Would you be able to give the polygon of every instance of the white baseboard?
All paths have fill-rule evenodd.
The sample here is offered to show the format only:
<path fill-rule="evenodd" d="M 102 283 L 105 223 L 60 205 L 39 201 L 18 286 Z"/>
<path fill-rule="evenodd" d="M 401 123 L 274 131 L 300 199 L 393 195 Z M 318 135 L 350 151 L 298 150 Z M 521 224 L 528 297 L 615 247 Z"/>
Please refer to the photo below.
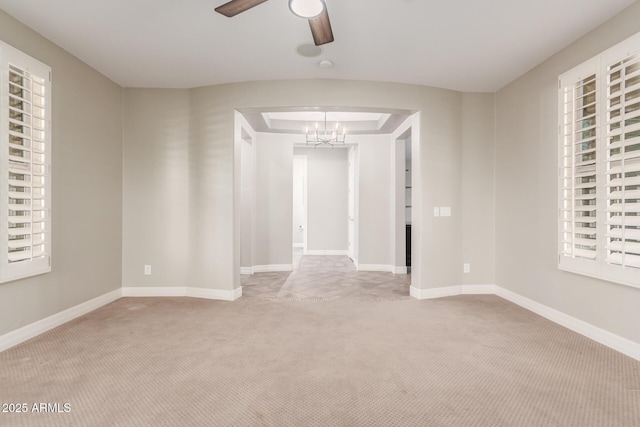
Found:
<path fill-rule="evenodd" d="M 387 272 L 394 273 L 395 269 L 395 267 L 391 265 L 368 264 L 358 264 L 357 268 L 359 272 L 360 271 L 383 272 Z"/>
<path fill-rule="evenodd" d="M 461 294 L 476 295 L 484 295 L 488 294 L 490 295 L 496 293 L 496 285 L 461 285 Z"/>
<path fill-rule="evenodd" d="M 410 289 L 410 296 L 416 299 L 423 299 L 422 296 L 422 290 L 418 288 L 411 286 Z"/>
<path fill-rule="evenodd" d="M 0 337 L 0 352 L 19 344 L 116 300 L 122 297 L 149 297 L 172 296 L 185 296 L 230 301 L 234 301 L 242 296 L 242 287 L 231 290 L 224 290 L 183 287 L 124 287 L 95 298 L 1 336 Z M 635 359 L 640 361 L 640 344 L 619 336 L 503 288 L 493 285 L 464 285 L 426 289 L 410 288 L 410 296 L 419 299 L 427 299 L 466 294 L 494 294 L 586 337 Z"/>
<path fill-rule="evenodd" d="M 637 360 L 640 360 L 640 344 L 619 336 L 559 311 L 527 298 L 506 289 L 496 286 L 495 293 L 498 296 L 522 307 L 571 330 Z"/>
<path fill-rule="evenodd" d="M 117 289 L 113 291 L 85 302 L 23 327 L 8 333 L 4 335 L 0 336 L 0 352 L 19 344 L 83 315 L 114 301 L 118 299 L 122 296 L 122 289 Z"/>
<path fill-rule="evenodd" d="M 253 270 L 252 267 L 240 267 L 240 274 L 243 275 L 249 275 L 253 274 Z"/>
<path fill-rule="evenodd" d="M 187 289 L 186 296 L 190 297 L 199 298 L 218 300 L 230 301 L 234 301 L 242 296 L 242 287 L 239 287 L 233 290 L 223 290 L 213 289 L 195 288 L 191 287 Z"/>
<path fill-rule="evenodd" d="M 234 301 L 242 296 L 242 286 L 232 290 L 224 290 L 183 287 L 124 287 L 95 298 L 8 333 L 0 336 L 0 352 L 26 341 L 116 300 L 122 297 L 151 297 L 184 296 L 229 301 Z"/>
<path fill-rule="evenodd" d="M 293 264 L 283 264 L 279 265 L 273 264 L 271 265 L 260 265 L 251 267 L 252 273 L 273 272 L 284 272 L 293 271 Z"/>
<path fill-rule="evenodd" d="M 462 292 L 462 286 L 454 286 L 434 288 L 423 289 L 419 289 L 412 286 L 410 288 L 410 295 L 417 299 L 430 299 L 437 298 L 460 295 Z"/>
<path fill-rule="evenodd" d="M 122 290 L 122 297 L 190 297 L 230 301 L 234 301 L 242 296 L 242 286 L 232 290 L 224 290 L 200 288 L 188 287 L 124 287 Z"/>
<path fill-rule="evenodd" d="M 304 248 L 304 243 L 294 243 L 292 246 L 292 247 L 297 248 Z"/>
<path fill-rule="evenodd" d="M 187 287 L 122 287 L 122 297 L 172 297 L 187 296 Z"/>
<path fill-rule="evenodd" d="M 306 255 L 348 255 L 348 251 L 346 250 L 307 250 Z"/>
<path fill-rule="evenodd" d="M 496 295 L 573 331 L 635 359 L 640 361 L 640 344 L 619 336 L 576 318 L 508 290 L 495 285 L 463 285 L 426 289 L 410 288 L 410 295 L 417 299 L 428 299 L 467 294 L 483 295 L 490 294 Z"/>
<path fill-rule="evenodd" d="M 396 274 L 404 274 L 404 275 L 408 274 L 408 268 L 405 266 L 395 266 L 394 269 L 393 273 Z"/>
<path fill-rule="evenodd" d="M 496 285 L 462 285 L 460 286 L 453 286 L 433 288 L 423 289 L 418 289 L 411 286 L 410 293 L 411 296 L 418 299 L 428 299 L 437 298 L 460 295 L 478 295 L 495 294 Z"/>

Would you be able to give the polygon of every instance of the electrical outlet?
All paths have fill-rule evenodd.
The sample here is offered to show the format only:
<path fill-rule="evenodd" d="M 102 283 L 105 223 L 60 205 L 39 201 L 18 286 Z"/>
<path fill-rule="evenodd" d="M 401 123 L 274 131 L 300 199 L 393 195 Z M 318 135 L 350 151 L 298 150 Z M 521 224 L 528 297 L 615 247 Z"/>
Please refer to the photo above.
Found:
<path fill-rule="evenodd" d="M 444 217 L 450 217 L 451 215 L 451 207 L 440 207 L 440 215 Z"/>
<path fill-rule="evenodd" d="M 466 273 L 470 273 L 470 265 L 469 263 L 465 263 L 464 265 L 463 263 L 463 272 Z"/>
<path fill-rule="evenodd" d="M 151 265 L 145 265 L 144 268 L 144 274 L 147 275 L 151 275 Z"/>
<path fill-rule="evenodd" d="M 439 217 L 440 215 L 440 208 L 438 207 L 434 207 L 434 217 Z"/>

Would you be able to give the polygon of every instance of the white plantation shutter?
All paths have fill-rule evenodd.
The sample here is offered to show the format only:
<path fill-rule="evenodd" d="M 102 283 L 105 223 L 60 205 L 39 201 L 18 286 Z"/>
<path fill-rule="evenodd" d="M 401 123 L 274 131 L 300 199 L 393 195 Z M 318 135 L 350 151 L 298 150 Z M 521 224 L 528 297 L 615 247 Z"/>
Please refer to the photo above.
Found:
<path fill-rule="evenodd" d="M 621 51 L 617 49 L 607 55 L 606 68 L 607 90 L 607 134 L 604 142 L 606 161 L 606 262 L 624 269 L 617 274 L 622 278 L 632 272 L 640 276 L 640 46 L 636 46 L 636 52 L 629 54 L 626 48 Z M 624 58 L 615 58 L 622 53 Z"/>
<path fill-rule="evenodd" d="M 598 195 L 597 180 L 597 163 L 599 159 L 597 142 L 600 132 L 600 119 L 598 70 L 599 66 L 598 61 L 590 61 L 561 77 L 559 103 L 560 119 L 560 231 L 560 262 L 571 266 L 575 264 L 587 264 L 582 268 L 590 268 L 593 272 L 597 270 L 598 242 L 599 234 L 597 224 Z"/>
<path fill-rule="evenodd" d="M 559 112 L 560 135 L 559 236 L 559 268 L 633 286 L 640 287 L 640 34 L 637 34 L 560 77 Z"/>
<path fill-rule="evenodd" d="M 2 164 L 0 211 L 0 282 L 12 280 L 50 271 L 51 226 L 50 211 L 51 190 L 50 181 L 50 155 L 51 151 L 50 126 L 51 103 L 50 68 L 4 43 L 0 43 L 0 160 Z"/>

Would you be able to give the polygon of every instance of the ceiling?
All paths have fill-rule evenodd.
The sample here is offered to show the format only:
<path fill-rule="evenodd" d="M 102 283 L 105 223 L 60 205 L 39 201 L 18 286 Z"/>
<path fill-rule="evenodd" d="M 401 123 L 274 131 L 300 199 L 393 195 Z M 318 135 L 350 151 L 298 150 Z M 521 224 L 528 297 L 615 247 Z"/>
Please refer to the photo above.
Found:
<path fill-rule="evenodd" d="M 336 42 L 323 46 L 321 55 L 311 59 L 296 54 L 297 46 L 312 41 L 307 21 L 293 15 L 288 9 L 287 0 L 271 0 L 230 19 L 213 11 L 226 0 L 0 0 L 0 8 L 51 40 L 124 87 L 151 87 L 184 88 L 242 81 L 309 78 L 331 78 L 385 81 L 425 85 L 471 92 L 494 92 L 634 2 L 630 0 L 349 0 L 326 0 Z M 329 59 L 335 65 L 327 70 L 317 66 L 322 59 Z"/>

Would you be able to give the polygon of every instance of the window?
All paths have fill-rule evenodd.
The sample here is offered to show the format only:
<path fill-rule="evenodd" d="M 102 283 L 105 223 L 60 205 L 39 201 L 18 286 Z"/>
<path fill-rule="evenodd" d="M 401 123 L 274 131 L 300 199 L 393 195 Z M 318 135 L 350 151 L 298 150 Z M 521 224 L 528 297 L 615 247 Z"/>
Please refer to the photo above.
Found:
<path fill-rule="evenodd" d="M 0 41 L 0 243 L 0 283 L 50 271 L 51 237 L 51 220 L 50 216 L 51 196 L 51 95 L 50 68 L 10 46 Z"/>
<path fill-rule="evenodd" d="M 640 33 L 559 77 L 559 167 L 559 268 L 633 286 L 640 287 Z"/>

